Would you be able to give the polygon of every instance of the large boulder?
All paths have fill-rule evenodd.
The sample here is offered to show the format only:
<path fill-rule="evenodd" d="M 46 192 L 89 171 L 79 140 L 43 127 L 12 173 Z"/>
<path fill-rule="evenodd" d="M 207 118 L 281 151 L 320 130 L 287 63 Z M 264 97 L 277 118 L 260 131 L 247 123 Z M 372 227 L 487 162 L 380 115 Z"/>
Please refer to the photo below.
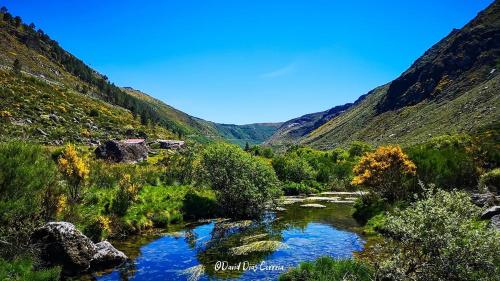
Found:
<path fill-rule="evenodd" d="M 146 146 L 142 143 L 128 143 L 111 140 L 101 145 L 96 148 L 95 152 L 96 158 L 104 159 L 116 162 L 120 162 L 133 163 L 140 162 L 146 160 L 148 155 L 148 150 Z"/>
<path fill-rule="evenodd" d="M 96 247 L 92 241 L 75 228 L 73 224 L 66 222 L 50 222 L 45 225 L 35 230 L 31 237 L 31 243 L 38 252 L 43 266 L 61 266 L 63 274 L 68 275 L 74 275 L 90 270 L 90 262 L 97 252 Z"/>
<path fill-rule="evenodd" d="M 500 215 L 500 206 L 494 206 L 487 209 L 482 213 L 481 218 L 482 219 L 490 219 L 494 216 L 496 215 Z"/>
<path fill-rule="evenodd" d="M 96 254 L 93 257 L 91 263 L 91 267 L 93 270 L 97 270 L 109 268 L 122 264 L 124 262 L 128 259 L 126 255 L 122 252 L 113 247 L 112 244 L 107 241 L 101 241 L 103 242 L 96 243 L 95 246 L 97 250 Z"/>

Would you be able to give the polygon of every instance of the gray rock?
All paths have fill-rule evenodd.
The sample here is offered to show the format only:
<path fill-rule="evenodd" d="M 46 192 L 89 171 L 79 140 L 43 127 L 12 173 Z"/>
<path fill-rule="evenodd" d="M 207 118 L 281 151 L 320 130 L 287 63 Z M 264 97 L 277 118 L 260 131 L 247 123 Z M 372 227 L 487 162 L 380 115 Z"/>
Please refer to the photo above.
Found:
<path fill-rule="evenodd" d="M 492 217 L 490 223 L 493 228 L 497 230 L 500 230 L 500 215 L 496 215 Z"/>
<path fill-rule="evenodd" d="M 116 141 L 107 141 L 103 144 L 97 147 L 95 151 L 96 158 L 104 159 L 116 162 L 122 162 L 131 163 L 140 162 L 146 160 L 148 155 L 148 151 L 147 147 L 143 144 L 131 143 L 127 143 Z"/>
<path fill-rule="evenodd" d="M 326 206 L 319 204 L 303 204 L 305 205 L 300 205 L 301 207 L 310 208 L 326 208 Z"/>
<path fill-rule="evenodd" d="M 494 216 L 496 215 L 500 215 L 500 206 L 494 206 L 487 209 L 482 213 L 481 218 L 482 219 L 490 219 Z"/>
<path fill-rule="evenodd" d="M 121 264 L 127 260 L 128 258 L 124 253 L 118 250 L 114 247 L 107 241 L 103 241 L 95 244 L 97 252 L 93 257 L 91 261 L 91 268 L 94 270 L 99 270 L 114 267 Z"/>
<path fill-rule="evenodd" d="M 59 121 L 59 117 L 55 114 L 49 114 L 49 118 L 55 122 L 58 122 Z"/>
<path fill-rule="evenodd" d="M 490 193 L 475 193 L 471 195 L 471 199 L 472 203 L 480 207 L 490 206 L 494 205 L 495 199 L 496 199 L 494 194 Z"/>
<path fill-rule="evenodd" d="M 35 249 L 39 252 L 40 257 L 43 266 L 62 266 L 62 272 L 66 275 L 75 275 L 89 270 L 91 260 L 97 252 L 95 245 L 90 239 L 77 230 L 73 224 L 66 222 L 50 222 L 45 225 L 35 230 L 31 237 L 31 243 Z"/>

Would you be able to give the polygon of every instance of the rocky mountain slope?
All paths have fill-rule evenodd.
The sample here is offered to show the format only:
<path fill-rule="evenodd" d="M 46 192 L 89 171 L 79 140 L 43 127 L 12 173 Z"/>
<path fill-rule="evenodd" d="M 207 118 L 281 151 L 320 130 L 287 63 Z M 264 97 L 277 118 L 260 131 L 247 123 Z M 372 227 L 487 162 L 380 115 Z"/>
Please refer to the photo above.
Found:
<path fill-rule="evenodd" d="M 473 133 L 486 128 L 498 128 L 498 120 L 500 120 L 500 78 L 498 74 L 500 69 L 500 3 L 496 1 L 460 30 L 454 30 L 426 52 L 406 71 L 392 82 L 374 89 L 343 112 L 331 118 L 327 122 L 308 128 L 309 132 L 295 138 L 293 142 L 325 149 L 345 145 L 355 140 L 362 140 L 373 144 L 396 143 L 409 144 L 419 142 L 433 136 L 450 133 Z M 270 144 L 278 144 L 284 139 L 280 135 L 281 127 L 277 134 L 271 137 Z"/>
<path fill-rule="evenodd" d="M 79 59 L 66 51 L 40 29 L 37 30 L 34 24 L 26 25 L 20 17 L 15 17 L 3 9 L 0 13 L 0 125 L 1 140 L 20 139 L 55 144 L 70 141 L 80 143 L 93 143 L 103 139 L 135 137 L 168 138 L 188 138 L 203 142 L 226 137 L 237 143 L 242 142 L 239 138 L 244 138 L 243 142 L 260 143 L 265 138 L 274 132 L 274 126 L 252 126 L 253 133 L 241 134 L 228 134 L 227 125 L 222 125 L 196 118 L 172 107 L 159 100 L 132 88 L 121 88 L 108 81 L 108 78 L 92 69 Z M 249 127 L 232 125 L 233 130 L 248 131 Z"/>

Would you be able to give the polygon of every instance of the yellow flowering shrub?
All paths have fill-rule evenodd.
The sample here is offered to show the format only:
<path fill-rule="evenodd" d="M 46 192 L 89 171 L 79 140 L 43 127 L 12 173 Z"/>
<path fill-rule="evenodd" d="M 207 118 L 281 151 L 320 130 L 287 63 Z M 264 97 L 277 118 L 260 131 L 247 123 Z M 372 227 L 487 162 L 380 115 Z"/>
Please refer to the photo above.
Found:
<path fill-rule="evenodd" d="M 65 148 L 62 154 L 58 160 L 58 167 L 60 171 L 66 179 L 68 183 L 69 187 L 69 199 L 73 201 L 77 201 L 80 197 L 80 193 L 83 186 L 85 182 L 88 177 L 90 171 L 88 165 L 83 158 L 79 156 L 74 146 L 70 144 L 65 147 Z"/>
<path fill-rule="evenodd" d="M 365 154 L 360 160 L 353 170 L 355 176 L 351 184 L 369 187 L 375 192 L 390 200 L 401 198 L 404 193 L 404 189 L 402 185 L 404 177 L 416 174 L 416 166 L 408 157 L 399 146 L 381 146 L 373 152 Z"/>

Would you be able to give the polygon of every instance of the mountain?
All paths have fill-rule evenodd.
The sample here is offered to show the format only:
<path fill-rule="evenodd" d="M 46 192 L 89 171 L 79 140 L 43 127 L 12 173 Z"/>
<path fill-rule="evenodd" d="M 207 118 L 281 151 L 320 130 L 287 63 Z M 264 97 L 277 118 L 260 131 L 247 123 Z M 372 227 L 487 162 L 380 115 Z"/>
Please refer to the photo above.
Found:
<path fill-rule="evenodd" d="M 292 144 L 297 144 L 301 138 L 306 136 L 311 132 L 324 124 L 333 118 L 343 113 L 350 108 L 362 101 L 365 96 L 361 96 L 356 102 L 337 106 L 325 111 L 315 113 L 307 114 L 297 118 L 292 119 L 283 123 L 273 135 L 268 138 L 265 142 L 266 145 L 280 146 L 284 146 Z"/>
<path fill-rule="evenodd" d="M 25 25 L 19 17 L 14 17 L 6 11 L 0 11 L 0 126 L 1 140 L 27 140 L 53 144 L 58 144 L 68 141 L 79 143 L 92 143 L 111 138 L 145 137 L 156 138 L 187 138 L 202 142 L 225 138 L 237 143 L 245 142 L 260 143 L 273 132 L 274 125 L 222 125 L 200 119 L 189 115 L 168 105 L 161 101 L 130 87 L 121 88 L 111 83 L 105 75 L 99 73 L 65 50 L 40 29 L 36 30 L 35 24 Z"/>
<path fill-rule="evenodd" d="M 238 145 L 243 146 L 247 143 L 251 145 L 254 145 L 262 143 L 275 133 L 282 123 L 257 123 L 253 124 L 242 125 L 224 124 L 215 124 L 218 132 L 226 139 Z"/>
<path fill-rule="evenodd" d="M 324 149 L 345 145 L 355 140 L 362 140 L 376 145 L 390 143 L 412 144 L 420 142 L 433 136 L 451 133 L 474 133 L 485 128 L 497 127 L 500 119 L 500 75 L 500 3 L 496 1 L 460 30 L 456 29 L 443 39 L 433 46 L 414 62 L 412 66 L 392 82 L 376 88 L 365 95 L 351 106 L 327 121 L 304 129 L 305 134 L 293 138 L 293 142 Z M 269 144 L 275 145 L 287 139 L 280 136 L 281 129 L 270 138 Z M 285 122 L 282 127 L 291 121 Z"/>

